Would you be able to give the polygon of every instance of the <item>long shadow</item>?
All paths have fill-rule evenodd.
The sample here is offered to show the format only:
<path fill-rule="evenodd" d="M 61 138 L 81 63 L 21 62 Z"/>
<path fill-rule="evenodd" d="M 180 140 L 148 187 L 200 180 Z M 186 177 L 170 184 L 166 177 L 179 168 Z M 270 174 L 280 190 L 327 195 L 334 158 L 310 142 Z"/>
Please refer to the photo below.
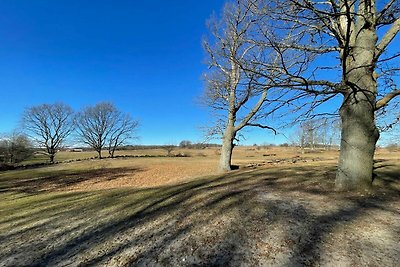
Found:
<path fill-rule="evenodd" d="M 14 192 L 34 194 L 35 193 L 48 191 L 61 190 L 65 188 L 82 182 L 89 181 L 101 182 L 114 180 L 125 176 L 129 173 L 144 171 L 139 168 L 120 168 L 103 168 L 91 170 L 77 171 L 64 170 L 47 173 L 40 177 L 23 179 L 13 179 L 9 181 L 3 182 L 0 185 L 0 193 Z"/>
<path fill-rule="evenodd" d="M 400 166 L 393 163 L 393 161 L 383 160 L 385 159 L 381 159 L 377 161 L 376 160 L 374 167 L 374 178 L 378 181 L 373 181 L 376 183 L 387 190 L 389 189 L 393 192 L 399 191 L 400 189 Z"/>
<path fill-rule="evenodd" d="M 306 229 L 300 231 L 306 236 L 300 236 L 296 228 L 287 235 L 292 237 L 297 236 L 299 241 L 293 249 L 291 256 L 287 261 L 286 266 L 314 266 L 320 262 L 323 251 L 322 245 L 328 234 L 333 233 L 336 227 L 341 224 L 349 224 L 357 220 L 358 217 L 371 209 L 378 207 L 374 204 L 368 205 L 368 201 L 372 199 L 364 200 L 360 201 L 353 201 L 354 205 L 340 209 L 336 212 L 316 217 L 312 219 L 310 223 L 304 223 L 303 227 Z M 304 209 L 304 217 L 312 218 Z M 292 215 L 292 219 L 298 219 L 293 213 Z"/>
<path fill-rule="evenodd" d="M 129 266 L 235 266 L 242 265 L 253 266 L 274 264 L 273 258 L 283 253 L 272 246 L 264 258 L 254 256 L 254 250 L 260 247 L 256 242 L 257 238 L 267 238 L 269 232 L 281 225 L 291 225 L 285 233 L 288 241 L 283 245 L 292 252 L 284 257 L 286 261 L 274 263 L 288 266 L 304 265 L 311 266 L 320 262 L 322 242 L 340 224 L 348 224 L 369 210 L 383 209 L 400 194 L 397 188 L 399 181 L 393 178 L 391 187 L 386 190 L 386 195 L 377 197 L 373 194 L 366 197 L 347 193 L 337 193 L 333 191 L 334 177 L 334 166 L 309 167 L 308 166 L 286 168 L 260 169 L 230 173 L 222 176 L 202 179 L 178 185 L 139 190 L 113 190 L 94 194 L 88 199 L 80 199 L 84 195 L 77 195 L 68 200 L 69 193 L 43 200 L 36 205 L 44 207 L 27 216 L 38 219 L 42 216 L 47 216 L 48 221 L 25 230 L 20 224 L 21 231 L 0 235 L 6 244 L 11 244 L 12 248 L 0 249 L 0 258 L 10 260 L 1 262 L 6 266 L 16 265 L 21 257 L 29 257 L 19 265 L 46 266 L 74 264 L 84 266 L 124 265 Z M 316 215 L 312 205 L 315 197 L 323 201 L 335 201 L 346 203 L 341 207 L 330 210 L 321 215 Z M 137 171 L 130 169 L 110 173 L 112 180 L 124 171 Z M 35 233 L 42 231 L 46 234 L 39 240 L 35 239 Z M 56 202 L 65 204 L 46 209 L 46 205 Z M 20 215 L 15 217 L 23 223 L 30 219 Z M 38 246 L 48 246 L 52 244 L 50 249 L 34 250 Z M 393 177 L 398 177 L 400 170 L 391 169 Z M 17 246 L 12 243 L 21 238 L 25 241 Z M 30 258 L 25 251 L 36 251 Z M 26 188 L 26 183 L 12 188 Z M 74 225 L 68 226 L 68 221 L 76 221 Z M 52 232 L 52 228 L 60 228 L 63 230 Z M 0 221 L 0 225 L 8 222 Z M 61 186 L 66 186 L 60 181 Z"/>

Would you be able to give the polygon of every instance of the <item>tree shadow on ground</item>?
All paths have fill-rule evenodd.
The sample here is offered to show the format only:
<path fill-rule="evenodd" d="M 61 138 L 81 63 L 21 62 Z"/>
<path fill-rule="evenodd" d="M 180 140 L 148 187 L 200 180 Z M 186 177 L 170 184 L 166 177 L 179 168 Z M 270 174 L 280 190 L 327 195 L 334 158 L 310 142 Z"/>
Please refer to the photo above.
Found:
<path fill-rule="evenodd" d="M 3 241 L 0 247 L 0 263 L 7 266 L 18 265 L 37 265 L 52 266 L 56 265 L 111 266 L 241 266 L 273 265 L 282 266 L 308 266 L 326 264 L 332 249 L 329 244 L 342 243 L 340 232 L 360 221 L 367 223 L 384 214 L 390 220 L 398 221 L 400 214 L 398 210 L 399 191 L 396 186 L 376 189 L 379 194 L 371 193 L 359 194 L 333 192 L 334 166 L 307 166 L 239 171 L 216 177 L 201 179 L 178 185 L 138 190 L 125 189 L 40 196 L 33 205 L 23 204 L 16 205 L 17 214 L 9 213 L 4 219 L 0 219 L 0 226 L 6 230 L 0 236 Z M 380 256 L 386 255 L 383 263 L 374 258 L 374 250 L 362 252 L 360 262 L 396 264 L 399 251 L 394 248 L 400 234 L 397 225 L 389 223 L 384 226 L 395 238 L 386 242 L 386 247 L 373 247 Z M 359 239 L 358 243 L 350 242 L 343 249 L 360 249 L 365 245 Z M 398 170 L 393 169 L 391 175 L 399 177 Z M 353 258 L 344 258 L 351 266 Z M 397 178 L 393 183 L 400 183 Z"/>
<path fill-rule="evenodd" d="M 18 179 L 11 179 L 0 182 L 0 193 L 15 192 L 32 194 L 34 193 L 54 191 L 66 189 L 66 188 L 86 181 L 98 182 L 111 181 L 119 178 L 126 177 L 127 174 L 143 171 L 141 168 L 108 168 L 104 167 L 90 170 L 59 170 L 45 173 L 39 177 L 33 177 Z"/>
<path fill-rule="evenodd" d="M 399 191 L 400 191 L 400 166 L 392 161 L 386 160 L 381 159 L 381 160 L 375 162 L 374 169 L 374 174 L 375 178 L 374 183 L 380 187 L 378 188 L 383 188 L 386 190 L 390 190 L 394 192 Z"/>

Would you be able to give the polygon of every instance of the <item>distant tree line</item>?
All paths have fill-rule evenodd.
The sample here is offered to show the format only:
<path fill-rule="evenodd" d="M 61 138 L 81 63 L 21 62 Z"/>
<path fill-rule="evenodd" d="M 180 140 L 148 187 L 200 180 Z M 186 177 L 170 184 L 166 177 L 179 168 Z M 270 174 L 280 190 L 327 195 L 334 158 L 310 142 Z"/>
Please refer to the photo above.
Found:
<path fill-rule="evenodd" d="M 292 142 L 301 148 L 308 148 L 312 149 L 317 148 L 328 148 L 339 145 L 340 135 L 340 122 L 336 121 L 332 121 L 325 119 L 311 119 L 303 122 L 298 126 L 297 132 L 293 135 L 294 139 Z"/>
<path fill-rule="evenodd" d="M 176 148 L 200 149 L 213 148 L 218 148 L 222 146 L 220 144 L 206 143 L 193 143 L 189 141 L 184 140 L 177 145 L 127 145 L 121 146 L 117 149 L 120 150 L 133 150 L 154 149 L 164 149 L 165 147 L 172 146 Z M 182 142 L 187 143 L 184 145 L 182 145 Z"/>
<path fill-rule="evenodd" d="M 191 141 L 187 140 L 183 140 L 179 143 L 179 147 L 181 148 L 198 149 L 203 149 L 211 147 L 220 147 L 223 146 L 219 144 L 205 143 L 192 143 Z"/>

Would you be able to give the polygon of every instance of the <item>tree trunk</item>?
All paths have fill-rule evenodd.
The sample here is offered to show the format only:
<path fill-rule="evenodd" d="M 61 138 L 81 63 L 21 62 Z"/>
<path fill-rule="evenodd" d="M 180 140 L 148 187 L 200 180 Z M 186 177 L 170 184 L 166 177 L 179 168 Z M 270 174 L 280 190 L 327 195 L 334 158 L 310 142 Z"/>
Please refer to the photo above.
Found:
<path fill-rule="evenodd" d="M 51 149 L 48 149 L 50 163 L 53 164 L 54 162 L 54 160 L 56 152 L 55 148 L 51 147 L 49 148 Z"/>
<path fill-rule="evenodd" d="M 342 53 L 343 79 L 344 85 L 347 87 L 343 103 L 340 109 L 340 113 L 342 124 L 340 155 L 335 184 L 338 190 L 363 190 L 371 187 L 373 179 L 373 159 L 377 141 L 379 137 L 379 132 L 376 126 L 375 119 L 376 98 L 377 92 L 377 85 L 375 73 L 376 63 L 374 57 L 377 38 L 376 30 L 374 25 L 375 19 L 375 6 L 370 6 L 365 2 L 361 2 L 359 8 L 360 13 L 365 12 L 357 21 L 351 36 L 348 51 Z"/>
<path fill-rule="evenodd" d="M 112 148 L 109 152 L 111 158 L 114 158 L 115 148 Z"/>
<path fill-rule="evenodd" d="M 340 114 L 342 122 L 342 130 L 341 145 L 338 170 L 336 177 L 336 188 L 339 190 L 363 190 L 371 187 L 373 178 L 373 161 L 376 144 L 379 137 L 379 132 L 376 127 L 373 108 L 362 92 L 358 92 L 356 96 L 350 95 L 340 109 Z"/>
<path fill-rule="evenodd" d="M 235 136 L 235 131 L 233 127 L 227 127 L 224 134 L 223 139 L 220 158 L 219 167 L 219 171 L 222 172 L 226 172 L 231 170 L 232 151 L 233 151 L 234 144 L 233 144 Z"/>
<path fill-rule="evenodd" d="M 99 150 L 97 150 L 99 160 L 100 159 L 102 159 L 101 149 Z"/>
<path fill-rule="evenodd" d="M 50 160 L 50 163 L 54 163 L 55 154 L 54 156 L 54 154 L 50 154 L 49 156 Z"/>

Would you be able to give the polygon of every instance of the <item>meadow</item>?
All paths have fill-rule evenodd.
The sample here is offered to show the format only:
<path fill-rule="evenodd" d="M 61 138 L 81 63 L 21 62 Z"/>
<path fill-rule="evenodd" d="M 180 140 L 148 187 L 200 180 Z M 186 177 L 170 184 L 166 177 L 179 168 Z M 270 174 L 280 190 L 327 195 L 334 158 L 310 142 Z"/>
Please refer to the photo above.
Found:
<path fill-rule="evenodd" d="M 334 191 L 335 170 L 338 154 L 337 150 L 301 150 L 289 147 L 236 147 L 234 153 L 233 163 L 238 169 L 226 174 L 217 174 L 218 149 L 176 149 L 171 153 L 181 157 L 167 157 L 164 149 L 120 151 L 116 155 L 130 156 L 113 159 L 86 159 L 96 155 L 91 152 L 60 152 L 56 158 L 59 164 L 0 172 L 0 266 L 237 266 L 397 266 L 400 255 L 400 152 L 381 149 L 376 152 L 374 188 L 369 191 L 358 193 Z M 30 162 L 41 162 L 39 157 Z"/>

